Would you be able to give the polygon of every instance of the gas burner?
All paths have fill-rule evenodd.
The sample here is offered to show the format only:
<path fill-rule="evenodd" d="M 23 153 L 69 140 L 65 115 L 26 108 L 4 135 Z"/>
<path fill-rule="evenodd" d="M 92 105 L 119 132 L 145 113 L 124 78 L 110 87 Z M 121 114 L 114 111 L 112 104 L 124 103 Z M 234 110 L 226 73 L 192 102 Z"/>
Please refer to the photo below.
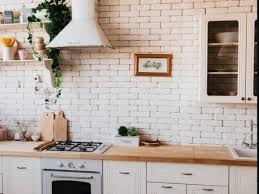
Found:
<path fill-rule="evenodd" d="M 47 147 L 47 151 L 57 151 L 74 152 L 82 152 L 101 153 L 103 152 L 111 146 L 107 144 L 108 145 L 98 142 L 76 142 L 68 141 L 66 142 L 58 142 L 54 145 L 48 148 Z"/>

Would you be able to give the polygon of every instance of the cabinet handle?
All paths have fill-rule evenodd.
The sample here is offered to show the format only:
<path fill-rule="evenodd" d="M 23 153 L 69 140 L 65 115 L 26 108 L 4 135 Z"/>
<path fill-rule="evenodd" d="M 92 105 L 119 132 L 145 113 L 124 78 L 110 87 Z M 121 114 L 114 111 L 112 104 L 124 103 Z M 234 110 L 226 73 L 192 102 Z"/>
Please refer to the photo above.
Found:
<path fill-rule="evenodd" d="M 214 189 L 208 188 L 204 188 L 201 190 L 208 191 L 214 191 Z"/>
<path fill-rule="evenodd" d="M 246 99 L 243 97 L 240 99 L 243 101 Z"/>
<path fill-rule="evenodd" d="M 249 97 L 246 99 L 249 101 L 253 100 Z"/>
<path fill-rule="evenodd" d="M 191 176 L 193 174 L 191 173 L 182 173 L 182 175 Z"/>
<path fill-rule="evenodd" d="M 23 170 L 27 169 L 27 167 L 23 167 L 17 166 L 17 169 Z"/>
<path fill-rule="evenodd" d="M 94 179 L 94 176 L 86 177 L 80 177 L 66 176 L 61 176 L 52 174 L 49 176 L 53 178 L 66 179 L 84 179 L 89 180 L 90 179 Z"/>
<path fill-rule="evenodd" d="M 161 188 L 168 189 L 172 189 L 174 187 L 170 186 L 166 186 L 162 185 Z"/>
<path fill-rule="evenodd" d="M 127 175 L 131 173 L 129 172 L 125 172 L 121 171 L 118 173 L 125 175 Z"/>

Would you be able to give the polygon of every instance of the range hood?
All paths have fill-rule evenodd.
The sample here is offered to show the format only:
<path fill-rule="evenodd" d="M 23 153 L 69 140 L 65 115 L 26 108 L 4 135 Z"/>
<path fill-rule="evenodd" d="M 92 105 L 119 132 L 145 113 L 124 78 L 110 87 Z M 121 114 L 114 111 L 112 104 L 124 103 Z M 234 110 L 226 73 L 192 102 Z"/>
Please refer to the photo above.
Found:
<path fill-rule="evenodd" d="M 108 47 L 112 47 L 108 39 L 103 31 L 100 26 L 97 19 L 96 12 L 96 0 L 72 0 L 72 21 L 52 40 L 47 46 L 47 48 L 83 48 Z"/>

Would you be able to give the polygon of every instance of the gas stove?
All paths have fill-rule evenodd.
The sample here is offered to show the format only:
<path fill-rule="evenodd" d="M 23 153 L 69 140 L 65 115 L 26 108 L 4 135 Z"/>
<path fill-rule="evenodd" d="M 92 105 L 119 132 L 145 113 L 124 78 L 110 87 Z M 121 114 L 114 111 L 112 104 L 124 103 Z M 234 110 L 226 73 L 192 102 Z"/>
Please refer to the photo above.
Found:
<path fill-rule="evenodd" d="M 111 145 L 110 144 L 106 144 L 99 142 L 77 142 L 68 141 L 64 142 L 57 142 L 53 145 L 47 148 L 46 151 L 55 151 L 74 152 L 79 152 L 90 153 L 101 154 L 107 150 Z"/>

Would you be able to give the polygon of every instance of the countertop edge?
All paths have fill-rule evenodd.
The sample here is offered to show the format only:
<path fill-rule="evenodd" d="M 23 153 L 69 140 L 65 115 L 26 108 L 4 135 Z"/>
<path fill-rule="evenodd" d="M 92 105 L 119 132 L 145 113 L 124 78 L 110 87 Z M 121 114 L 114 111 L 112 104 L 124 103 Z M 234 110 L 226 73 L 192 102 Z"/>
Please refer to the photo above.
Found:
<path fill-rule="evenodd" d="M 63 154 L 59 153 L 59 154 L 39 152 L 30 152 L 10 151 L 4 151 L 0 153 L 1 156 L 7 156 L 26 157 L 47 158 L 52 158 L 73 159 L 81 159 L 98 160 L 102 160 L 106 161 L 107 160 L 116 161 L 149 162 L 170 163 L 180 163 L 197 164 L 218 165 L 242 166 L 257 166 L 257 161 L 248 161 L 238 160 L 232 159 L 234 160 L 214 159 L 201 159 L 195 158 L 197 159 L 191 158 L 172 158 L 156 157 L 152 157 L 130 156 L 116 156 L 89 154 Z"/>

